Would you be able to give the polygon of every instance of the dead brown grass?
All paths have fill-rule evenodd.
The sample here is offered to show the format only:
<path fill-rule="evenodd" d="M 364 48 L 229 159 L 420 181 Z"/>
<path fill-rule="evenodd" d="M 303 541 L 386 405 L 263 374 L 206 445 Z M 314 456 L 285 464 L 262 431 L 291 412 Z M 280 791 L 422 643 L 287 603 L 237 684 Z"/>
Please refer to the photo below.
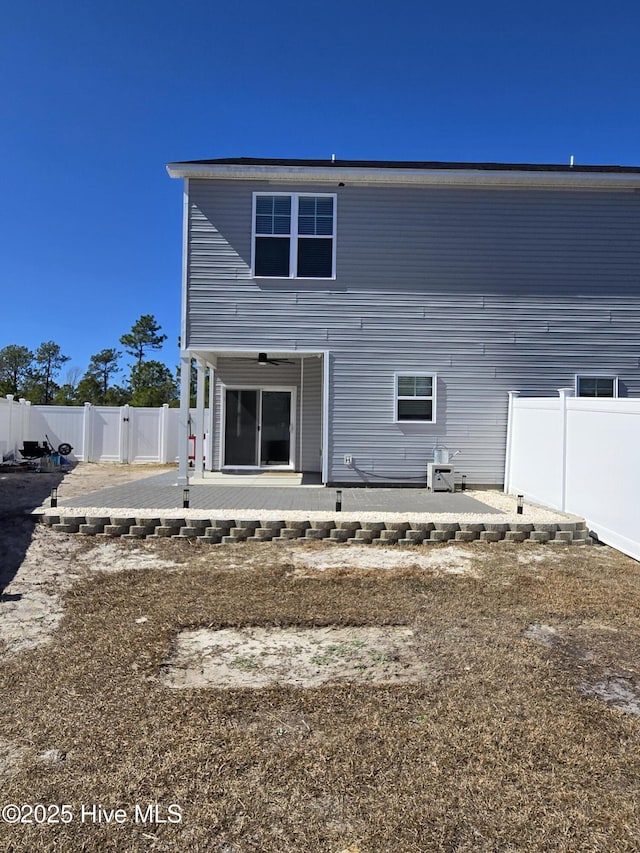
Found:
<path fill-rule="evenodd" d="M 0 825 L 0 847 L 12 851 L 176 851 L 338 853 L 351 846 L 362 853 L 424 853 L 436 851 L 638 851 L 640 834 L 640 721 L 579 692 L 578 685 L 614 672 L 639 685 L 640 596 L 638 564 L 607 548 L 566 550 L 475 544 L 467 547 L 481 577 L 441 575 L 411 568 L 389 571 L 329 569 L 316 577 L 296 575 L 287 547 L 201 548 L 169 541 L 155 550 L 181 564 L 179 568 L 99 575 L 75 585 L 65 598 L 65 617 L 52 643 L 8 661 L 0 667 L 0 738 L 27 752 L 3 786 L 3 803 L 72 803 L 76 818 L 69 826 Z M 410 685 L 177 691 L 163 687 L 158 676 L 178 630 L 185 628 L 261 625 L 392 625 L 412 625 L 418 635 L 425 666 L 424 682 Z M 180 804 L 182 824 L 104 826 L 79 822 L 80 803 L 96 803 L 133 812 L 134 803 Z M 556 627 L 559 640 L 546 647 L 523 637 L 532 622 Z M 48 764 L 37 756 L 55 747 L 67 758 Z M 118 543 L 122 549 L 155 546 Z"/>

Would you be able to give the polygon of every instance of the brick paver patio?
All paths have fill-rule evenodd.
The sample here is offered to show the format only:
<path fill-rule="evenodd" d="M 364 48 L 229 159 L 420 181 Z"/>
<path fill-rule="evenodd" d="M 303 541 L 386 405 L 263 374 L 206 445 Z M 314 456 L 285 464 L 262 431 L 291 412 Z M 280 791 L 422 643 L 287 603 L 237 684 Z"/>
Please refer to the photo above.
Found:
<path fill-rule="evenodd" d="M 189 484 L 190 509 L 214 510 L 223 509 L 301 511 L 335 511 L 337 489 L 329 487 L 263 487 Z M 425 489 L 401 488 L 342 488 L 342 511 L 347 512 L 449 513 L 465 513 L 500 514 L 500 511 L 462 493 L 429 492 Z M 183 489 L 176 484 L 176 472 L 168 472 L 59 502 L 60 507 L 87 507 L 177 509 L 182 507 Z"/>

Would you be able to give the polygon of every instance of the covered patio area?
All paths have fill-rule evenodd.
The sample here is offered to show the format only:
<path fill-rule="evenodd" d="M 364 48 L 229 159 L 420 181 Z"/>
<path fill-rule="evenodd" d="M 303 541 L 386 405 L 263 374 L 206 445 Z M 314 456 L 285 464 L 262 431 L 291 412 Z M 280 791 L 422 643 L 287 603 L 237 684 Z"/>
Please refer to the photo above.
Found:
<path fill-rule="evenodd" d="M 178 483 L 185 486 L 188 478 L 204 479 L 208 472 L 231 472 L 236 474 L 285 473 L 302 473 L 315 476 L 320 483 L 328 482 L 328 353 L 320 351 L 259 351 L 229 349 L 213 350 L 190 349 L 182 354 L 182 369 Z M 195 375 L 195 410 L 192 406 L 194 371 Z"/>

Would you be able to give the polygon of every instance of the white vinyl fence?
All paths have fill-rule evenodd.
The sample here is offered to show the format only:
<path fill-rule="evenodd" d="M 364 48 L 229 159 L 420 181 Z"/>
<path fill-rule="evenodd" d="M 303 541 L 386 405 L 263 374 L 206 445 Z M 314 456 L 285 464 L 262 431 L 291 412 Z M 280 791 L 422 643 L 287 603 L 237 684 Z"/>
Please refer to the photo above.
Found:
<path fill-rule="evenodd" d="M 522 494 L 529 500 L 584 517 L 600 540 L 640 561 L 640 502 L 638 498 L 638 485 L 640 478 L 640 399 L 574 398 L 569 389 L 560 389 L 558 398 L 522 398 L 515 392 L 510 393 L 505 480 L 505 491 L 512 494 Z"/>
<path fill-rule="evenodd" d="M 4 458 L 12 453 L 15 459 L 21 459 L 19 452 L 24 440 L 42 442 L 48 439 L 56 449 L 62 442 L 70 444 L 73 448 L 70 458 L 77 461 L 96 462 L 143 463 L 147 462 L 172 463 L 178 459 L 178 409 L 170 409 L 167 404 L 159 408 L 117 407 L 104 407 L 87 404 L 81 407 L 61 406 L 33 406 L 26 400 L 15 401 L 9 395 L 6 399 L 0 398 L 0 452 Z"/>

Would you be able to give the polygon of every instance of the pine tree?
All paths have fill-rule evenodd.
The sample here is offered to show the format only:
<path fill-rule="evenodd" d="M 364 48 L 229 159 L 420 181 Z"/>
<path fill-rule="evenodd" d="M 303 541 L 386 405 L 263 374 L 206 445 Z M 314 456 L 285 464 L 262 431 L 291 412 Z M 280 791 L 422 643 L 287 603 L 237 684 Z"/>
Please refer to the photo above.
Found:
<path fill-rule="evenodd" d="M 163 334 L 159 334 L 161 326 L 157 324 L 153 315 L 142 315 L 132 327 L 130 332 L 121 336 L 120 342 L 125 348 L 128 353 L 136 358 L 138 367 L 142 364 L 146 349 L 160 349 L 167 336 Z"/>

